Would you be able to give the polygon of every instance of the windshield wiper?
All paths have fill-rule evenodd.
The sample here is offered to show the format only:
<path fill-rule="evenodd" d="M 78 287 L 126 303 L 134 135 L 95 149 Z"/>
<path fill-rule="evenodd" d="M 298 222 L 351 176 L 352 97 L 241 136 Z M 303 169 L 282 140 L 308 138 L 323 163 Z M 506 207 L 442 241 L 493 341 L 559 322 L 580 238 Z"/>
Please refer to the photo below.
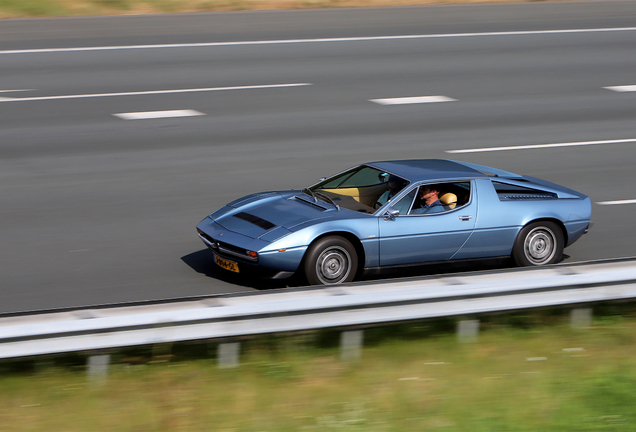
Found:
<path fill-rule="evenodd" d="M 312 190 L 308 188 L 304 188 L 302 191 L 302 193 L 304 193 L 312 197 L 317 204 L 318 200 L 315 194 Z"/>
<path fill-rule="evenodd" d="M 326 195 L 317 191 L 316 190 L 315 195 L 321 196 L 320 197 L 325 199 L 337 208 L 338 212 L 340 210 L 340 206 L 335 203 L 333 199 Z"/>

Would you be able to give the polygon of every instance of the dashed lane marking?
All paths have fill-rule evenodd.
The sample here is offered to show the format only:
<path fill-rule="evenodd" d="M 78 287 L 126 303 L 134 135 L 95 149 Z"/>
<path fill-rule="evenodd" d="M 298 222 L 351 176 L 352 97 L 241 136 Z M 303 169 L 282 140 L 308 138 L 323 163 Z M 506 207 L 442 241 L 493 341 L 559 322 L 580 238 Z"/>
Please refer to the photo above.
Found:
<path fill-rule="evenodd" d="M 201 116 L 205 115 L 205 114 L 195 110 L 190 109 L 186 110 L 171 110 L 159 111 L 137 112 L 123 113 L 113 114 L 113 116 L 126 120 L 158 119 L 167 118 L 189 117 L 196 116 Z"/>
<path fill-rule="evenodd" d="M 430 103 L 449 102 L 457 100 L 444 96 L 419 96 L 415 97 L 402 97 L 396 98 L 374 99 L 370 99 L 370 101 L 381 105 L 395 105 L 418 104 Z"/>
<path fill-rule="evenodd" d="M 636 85 L 624 85 L 620 86 L 613 86 L 603 87 L 606 89 L 611 90 L 617 92 L 636 92 Z"/>
<path fill-rule="evenodd" d="M 628 200 L 608 201 L 598 202 L 595 204 L 602 205 L 613 205 L 632 204 L 636 204 L 636 199 L 630 199 L 632 200 Z"/>
<path fill-rule="evenodd" d="M 32 91 L 35 89 L 12 89 L 8 90 L 0 90 L 0 93 L 20 92 Z"/>

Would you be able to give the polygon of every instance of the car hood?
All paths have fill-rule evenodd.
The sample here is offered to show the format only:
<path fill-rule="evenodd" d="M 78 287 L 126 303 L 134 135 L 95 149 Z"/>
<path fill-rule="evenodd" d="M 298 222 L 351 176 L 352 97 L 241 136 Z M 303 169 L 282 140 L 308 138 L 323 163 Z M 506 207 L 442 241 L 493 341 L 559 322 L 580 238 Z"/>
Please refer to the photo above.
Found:
<path fill-rule="evenodd" d="M 216 223 L 228 230 L 252 238 L 258 238 L 271 242 L 293 231 L 298 225 L 334 217 L 343 210 L 338 211 L 334 206 L 322 201 L 315 202 L 311 197 L 296 191 L 288 191 L 286 192 L 273 192 L 251 195 L 237 200 L 225 206 L 228 211 L 219 216 L 213 217 Z"/>

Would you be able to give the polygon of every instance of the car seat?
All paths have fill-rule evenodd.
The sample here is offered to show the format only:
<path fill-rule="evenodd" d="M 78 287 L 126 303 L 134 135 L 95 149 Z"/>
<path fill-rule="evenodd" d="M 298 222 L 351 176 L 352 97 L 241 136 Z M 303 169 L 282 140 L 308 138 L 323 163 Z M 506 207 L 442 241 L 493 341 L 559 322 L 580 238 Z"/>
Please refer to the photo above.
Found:
<path fill-rule="evenodd" d="M 439 197 L 440 202 L 443 204 L 446 210 L 450 210 L 455 208 L 457 204 L 457 197 L 454 193 L 448 192 L 446 192 Z"/>

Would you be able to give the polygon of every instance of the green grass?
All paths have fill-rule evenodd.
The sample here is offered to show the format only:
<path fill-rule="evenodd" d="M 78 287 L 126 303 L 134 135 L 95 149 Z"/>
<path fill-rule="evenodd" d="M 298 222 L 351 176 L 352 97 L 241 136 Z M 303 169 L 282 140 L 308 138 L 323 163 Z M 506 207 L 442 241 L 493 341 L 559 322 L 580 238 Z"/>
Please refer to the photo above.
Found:
<path fill-rule="evenodd" d="M 56 1 L 28 0 L 0 0 L 0 17 L 26 17 L 49 16 L 56 16 L 63 15 L 68 13 L 68 9 L 58 2 Z"/>
<path fill-rule="evenodd" d="M 296 9 L 319 8 L 400 6 L 411 5 L 434 4 L 471 3 L 542 1 L 540 0 L 0 0 L 0 18 L 44 17 L 51 16 L 71 16 L 169 13 L 254 10 L 273 9 Z"/>
<path fill-rule="evenodd" d="M 636 318 L 615 316 L 597 319 L 592 329 L 572 331 L 563 315 L 543 315 L 503 317 L 486 323 L 477 343 L 460 345 L 449 327 L 438 323 L 419 323 L 366 330 L 362 359 L 354 363 L 340 362 L 336 332 L 312 332 L 288 336 L 268 336 L 243 343 L 241 367 L 234 369 L 218 369 L 214 363 L 214 345 L 183 346 L 119 354 L 105 383 L 89 384 L 79 358 L 68 358 L 54 367 L 39 366 L 34 370 L 20 370 L 8 362 L 0 378 L 0 431 L 216 431 L 235 432 L 284 431 L 519 431 L 636 431 Z"/>

